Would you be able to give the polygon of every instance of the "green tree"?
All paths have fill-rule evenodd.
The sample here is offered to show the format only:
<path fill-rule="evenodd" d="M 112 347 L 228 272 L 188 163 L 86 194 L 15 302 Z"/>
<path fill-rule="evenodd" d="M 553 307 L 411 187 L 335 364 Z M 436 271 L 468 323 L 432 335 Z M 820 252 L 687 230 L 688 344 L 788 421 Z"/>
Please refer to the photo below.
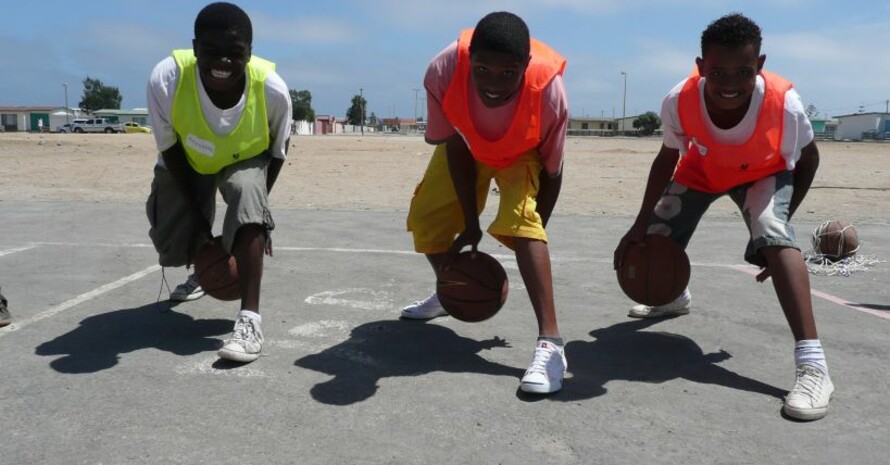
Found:
<path fill-rule="evenodd" d="M 297 121 L 306 121 L 315 122 L 315 112 L 311 105 L 311 101 L 312 97 L 310 91 L 306 90 L 299 90 L 299 91 L 291 89 L 289 91 L 292 103 L 292 118 Z"/>
<path fill-rule="evenodd" d="M 649 111 L 635 119 L 632 124 L 634 128 L 638 129 L 641 135 L 651 135 L 660 127 L 662 122 L 660 118 L 656 113 Z"/>
<path fill-rule="evenodd" d="M 364 119 L 363 117 L 367 111 L 367 101 L 360 95 L 354 95 L 351 102 L 351 106 L 347 109 L 346 114 L 347 123 L 353 125 L 361 125 Z"/>
<path fill-rule="evenodd" d="M 82 99 L 79 104 L 80 108 L 92 113 L 97 110 L 104 109 L 120 109 L 122 97 L 117 87 L 106 86 L 98 79 L 93 79 L 87 76 L 83 81 L 84 90 Z"/>

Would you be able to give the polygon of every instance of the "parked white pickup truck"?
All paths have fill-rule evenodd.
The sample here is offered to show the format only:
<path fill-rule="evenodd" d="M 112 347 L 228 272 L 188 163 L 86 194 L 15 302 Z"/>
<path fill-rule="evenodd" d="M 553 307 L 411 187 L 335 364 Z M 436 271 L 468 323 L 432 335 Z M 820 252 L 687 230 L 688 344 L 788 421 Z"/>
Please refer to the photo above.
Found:
<path fill-rule="evenodd" d="M 124 132 L 124 127 L 120 122 L 113 121 L 109 118 L 91 118 L 80 123 L 76 122 L 71 126 L 71 132 L 76 133 L 119 133 Z"/>

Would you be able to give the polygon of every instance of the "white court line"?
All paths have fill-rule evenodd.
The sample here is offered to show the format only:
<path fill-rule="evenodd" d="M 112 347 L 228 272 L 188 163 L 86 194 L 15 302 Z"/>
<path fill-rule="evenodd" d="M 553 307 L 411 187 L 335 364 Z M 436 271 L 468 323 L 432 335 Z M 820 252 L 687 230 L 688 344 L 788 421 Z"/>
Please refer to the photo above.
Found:
<path fill-rule="evenodd" d="M 848 308 L 857 311 L 890 320 L 890 313 L 882 312 L 865 307 L 861 307 L 852 302 L 837 296 L 820 291 L 811 287 L 811 294 L 825 300 Z M 742 265 L 727 265 L 725 267 L 748 274 L 755 277 L 759 274 L 761 270 L 752 266 Z"/>
<path fill-rule="evenodd" d="M 27 246 L 14 248 L 0 251 L 0 257 L 28 250 L 35 248 L 36 248 L 36 245 L 29 245 Z"/>
<path fill-rule="evenodd" d="M 21 320 L 13 320 L 15 322 L 0 332 L 0 337 L 42 320 L 53 316 L 86 301 L 90 300 L 98 296 L 123 286 L 161 269 L 160 265 L 153 265 L 145 269 L 115 281 L 104 285 L 66 301 L 58 305 L 31 317 Z"/>

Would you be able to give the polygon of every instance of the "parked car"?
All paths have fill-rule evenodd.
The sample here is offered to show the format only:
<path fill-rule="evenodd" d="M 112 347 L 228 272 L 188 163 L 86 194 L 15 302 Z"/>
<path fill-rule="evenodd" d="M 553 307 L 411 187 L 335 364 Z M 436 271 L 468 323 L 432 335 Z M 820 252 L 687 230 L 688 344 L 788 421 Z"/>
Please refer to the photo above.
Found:
<path fill-rule="evenodd" d="M 124 128 L 122 124 L 109 118 L 103 118 L 93 118 L 85 120 L 83 123 L 76 123 L 72 124 L 72 132 L 77 133 L 115 133 L 124 132 Z"/>
<path fill-rule="evenodd" d="M 150 126 L 143 126 L 136 122 L 127 122 L 123 125 L 126 133 L 151 133 L 152 131 Z"/>
<path fill-rule="evenodd" d="M 69 133 L 73 132 L 73 128 L 74 124 L 82 124 L 86 122 L 86 119 L 74 119 L 71 123 L 67 123 L 57 127 L 55 132 L 60 133 Z"/>

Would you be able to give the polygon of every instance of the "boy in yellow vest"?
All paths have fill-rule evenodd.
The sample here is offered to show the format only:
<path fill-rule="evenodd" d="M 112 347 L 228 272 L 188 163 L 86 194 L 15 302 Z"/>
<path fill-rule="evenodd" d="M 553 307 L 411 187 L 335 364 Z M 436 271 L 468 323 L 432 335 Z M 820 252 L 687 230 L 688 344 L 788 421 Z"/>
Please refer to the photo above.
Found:
<path fill-rule="evenodd" d="M 215 214 L 216 191 L 220 192 L 227 206 L 222 233 L 222 245 L 236 258 L 240 280 L 241 304 L 232 335 L 219 351 L 219 357 L 239 362 L 253 362 L 262 351 L 263 338 L 259 305 L 264 253 L 271 255 L 270 231 L 275 227 L 269 210 L 268 196 L 286 158 L 291 117 L 291 102 L 287 86 L 274 69 L 274 64 L 252 55 L 252 25 L 246 13 L 234 4 L 221 2 L 208 5 L 200 11 L 195 21 L 193 49 L 177 50 L 154 68 L 148 83 L 148 107 L 159 155 L 146 208 L 151 227 L 149 234 L 159 255 L 161 266 L 190 266 L 196 253 L 212 236 L 211 228 Z M 170 296 L 174 300 L 192 300 L 203 295 L 193 275 Z"/>
<path fill-rule="evenodd" d="M 500 195 L 500 207 L 497 217 L 487 231 L 514 252 L 538 321 L 538 339 L 532 361 L 519 386 L 525 392 L 548 393 L 560 390 L 567 366 L 555 312 L 550 260 L 545 229 L 557 199 L 561 185 L 563 150 L 568 114 L 565 90 L 561 76 L 566 62 L 560 55 L 542 43 L 530 38 L 527 26 L 518 16 L 503 11 L 486 15 L 473 30 L 464 31 L 458 39 L 435 57 L 427 69 L 425 84 L 428 96 L 427 143 L 437 145 L 426 172 L 412 199 L 407 224 L 413 234 L 415 250 L 426 255 L 435 273 L 447 262 L 448 255 L 457 253 L 466 246 L 476 247 L 482 236 L 479 219 L 492 178 L 497 182 Z M 435 293 L 404 308 L 401 317 L 409 319 L 430 319 L 446 314 Z"/>
<path fill-rule="evenodd" d="M 766 56 L 760 54 L 761 31 L 754 22 L 741 14 L 730 14 L 711 23 L 701 36 L 702 56 L 697 59 L 695 72 L 669 92 L 662 105 L 664 134 L 663 146 L 653 162 L 641 207 L 636 220 L 615 251 L 614 264 L 619 267 L 629 243 L 641 241 L 647 233 L 666 235 L 685 248 L 699 221 L 714 200 L 726 194 L 739 206 L 750 234 L 744 259 L 765 269 L 756 279 L 761 282 L 771 275 L 776 293 L 795 340 L 796 381 L 784 404 L 785 413 L 797 419 L 814 420 L 825 416 L 834 390 L 817 332 L 812 308 L 808 273 L 789 221 L 805 197 L 819 164 L 819 156 L 812 129 L 799 96 L 788 81 L 763 69 Z M 631 309 L 629 316 L 641 318 L 659 318 L 688 314 L 692 296 L 687 289 L 675 302 L 656 307 L 638 305 Z"/>

